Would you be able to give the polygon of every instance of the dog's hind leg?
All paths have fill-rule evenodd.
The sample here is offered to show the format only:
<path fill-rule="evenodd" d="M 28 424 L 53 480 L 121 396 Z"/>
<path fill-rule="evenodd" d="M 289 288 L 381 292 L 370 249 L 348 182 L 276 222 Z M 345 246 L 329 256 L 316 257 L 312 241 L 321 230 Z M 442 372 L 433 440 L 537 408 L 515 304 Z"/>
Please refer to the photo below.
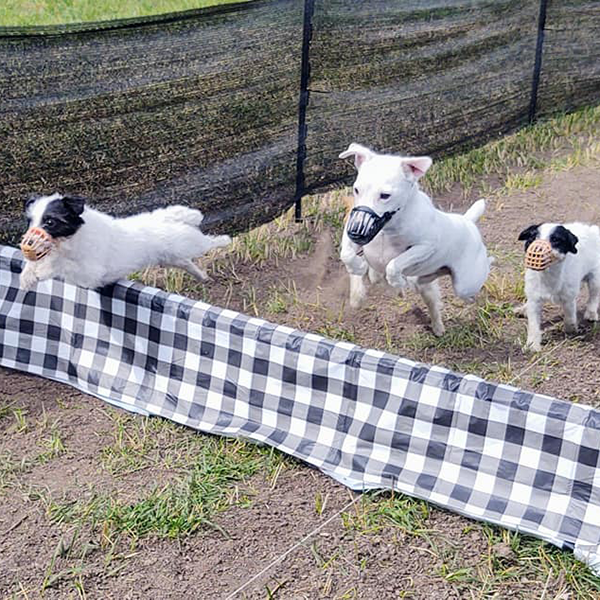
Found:
<path fill-rule="evenodd" d="M 197 279 L 201 281 L 206 281 L 210 279 L 209 275 L 202 269 L 198 266 L 190 259 L 183 259 L 176 261 L 171 261 L 168 265 L 164 265 L 183 269 L 188 273 Z"/>
<path fill-rule="evenodd" d="M 584 315 L 584 319 L 591 321 L 598 321 L 598 310 L 600 302 L 600 272 L 597 272 L 590 277 L 587 282 L 589 296 Z"/>
<path fill-rule="evenodd" d="M 521 317 L 525 317 L 527 314 L 527 304 L 526 302 L 522 304 L 513 308 L 513 312 L 516 316 Z"/>
<path fill-rule="evenodd" d="M 384 274 L 377 271 L 370 267 L 369 268 L 368 273 L 369 281 L 373 284 L 379 284 L 385 281 L 385 276 Z"/>
<path fill-rule="evenodd" d="M 429 312 L 433 331 L 436 336 L 440 336 L 444 334 L 445 330 L 442 319 L 442 303 L 440 290 L 437 282 L 433 280 L 433 282 L 422 284 L 417 283 L 417 289 L 425 302 Z"/>

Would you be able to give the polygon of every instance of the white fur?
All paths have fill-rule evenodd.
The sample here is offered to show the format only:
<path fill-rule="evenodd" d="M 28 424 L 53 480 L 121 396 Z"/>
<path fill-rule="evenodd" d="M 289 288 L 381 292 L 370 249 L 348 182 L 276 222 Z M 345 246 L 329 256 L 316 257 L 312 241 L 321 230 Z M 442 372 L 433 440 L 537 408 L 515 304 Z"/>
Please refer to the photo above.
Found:
<path fill-rule="evenodd" d="M 84 223 L 73 236 L 57 240 L 56 247 L 44 258 L 35 262 L 27 261 L 20 279 L 21 287 L 28 290 L 39 281 L 52 278 L 58 278 L 81 287 L 97 288 L 126 277 L 133 272 L 150 266 L 159 265 L 182 268 L 198 279 L 205 280 L 209 276 L 192 261 L 211 249 L 228 245 L 232 240 L 227 236 L 209 236 L 200 231 L 199 226 L 204 216 L 200 211 L 182 206 L 172 206 L 124 218 L 116 218 L 86 206 L 81 216 Z M 39 226 L 47 205 L 53 200 L 61 198 L 60 193 L 37 200 L 28 210 L 31 226 Z"/>
<path fill-rule="evenodd" d="M 600 297 L 600 231 L 598 227 L 576 222 L 563 226 L 578 237 L 577 254 L 570 253 L 564 254 L 552 250 L 558 260 L 543 271 L 525 270 L 525 290 L 527 302 L 515 312 L 527 315 L 528 321 L 527 350 L 541 351 L 541 322 L 543 303 L 548 302 L 561 305 L 564 312 L 565 331 L 571 333 L 577 332 L 577 298 L 583 282 L 587 283 L 589 296 L 584 315 L 584 319 L 597 322 Z M 547 240 L 557 224 L 545 223 L 539 227 L 539 239 Z"/>
<path fill-rule="evenodd" d="M 441 297 L 436 279 L 445 274 L 451 275 L 455 293 L 461 298 L 472 301 L 483 285 L 489 273 L 490 260 L 478 229 L 475 223 L 485 211 L 485 202 L 479 199 L 464 215 L 445 213 L 435 208 L 431 200 L 418 186 L 418 180 L 431 167 L 432 161 L 430 157 L 404 157 L 378 154 L 354 142 L 339 158 L 354 157 L 358 174 L 354 184 L 355 193 L 354 206 L 366 205 L 380 215 L 387 211 L 398 210 L 377 236 L 363 247 L 354 244 L 344 231 L 341 249 L 341 258 L 351 276 L 350 304 L 356 306 L 365 299 L 366 289 L 363 277 L 368 271 L 371 281 L 385 277 L 390 286 L 401 289 L 409 283 L 419 291 L 427 305 L 431 316 L 434 333 L 440 336 L 444 331 L 441 315 Z M 389 199 L 381 199 L 380 194 L 390 194 Z"/>

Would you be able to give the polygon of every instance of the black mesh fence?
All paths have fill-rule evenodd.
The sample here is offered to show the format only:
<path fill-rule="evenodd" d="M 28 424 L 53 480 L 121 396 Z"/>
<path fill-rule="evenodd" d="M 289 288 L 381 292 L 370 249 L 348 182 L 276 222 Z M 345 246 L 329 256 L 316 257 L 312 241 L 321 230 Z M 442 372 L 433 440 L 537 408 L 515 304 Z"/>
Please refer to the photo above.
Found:
<path fill-rule="evenodd" d="M 35 191 L 67 190 L 89 195 L 98 207 L 121 215 L 161 205 L 182 203 L 204 209 L 209 223 L 219 221 L 226 230 L 237 230 L 274 218 L 294 201 L 296 166 L 298 97 L 303 9 L 298 0 L 280 0 L 276 2 L 261 1 L 152 19 L 100 25 L 6 32 L 0 36 L 0 204 L 2 237 L 12 239 L 24 228 L 20 222 L 23 196 Z"/>
<path fill-rule="evenodd" d="M 473 146 L 528 123 L 540 11 L 540 0 L 271 0 L 256 1 L 145 19 L 46 28 L 0 29 L 0 242 L 15 242 L 23 230 L 21 203 L 29 193 L 62 190 L 89 195 L 97 207 L 119 215 L 179 202 L 203 209 L 211 228 L 234 233 L 271 219 L 293 204 L 298 182 L 300 194 L 347 181 L 352 173 L 336 156 L 353 140 L 387 151 L 441 155 Z M 544 115 L 598 102 L 600 95 L 600 2 L 587 0 L 542 0 L 547 7 L 537 102 L 537 113 Z M 312 21 L 312 37 L 307 54 L 310 73 L 306 128 L 299 127 L 302 65 L 305 8 Z M 307 154 L 300 153 L 301 174 L 297 172 L 298 148 L 305 132 Z"/>
<path fill-rule="evenodd" d="M 315 31 L 311 52 L 311 95 L 308 114 L 307 186 L 315 188 L 338 180 L 348 174 L 347 165 L 333 159 L 353 140 L 386 151 L 439 154 L 475 144 L 523 125 L 527 121 L 537 36 L 538 3 L 509 0 L 476 1 L 452 0 L 420 0 L 355 2 L 351 0 L 329 0 L 316 4 Z"/>

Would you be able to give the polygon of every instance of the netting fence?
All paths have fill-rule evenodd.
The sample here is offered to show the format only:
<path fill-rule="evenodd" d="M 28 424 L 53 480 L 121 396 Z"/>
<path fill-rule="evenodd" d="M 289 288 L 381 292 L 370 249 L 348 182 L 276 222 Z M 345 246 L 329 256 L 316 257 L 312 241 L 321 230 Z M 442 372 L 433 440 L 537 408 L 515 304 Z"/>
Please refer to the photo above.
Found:
<path fill-rule="evenodd" d="M 88 195 L 99 208 L 120 215 L 180 202 L 204 210 L 209 228 L 234 233 L 273 219 L 305 194 L 349 181 L 352 172 L 336 156 L 353 140 L 381 150 L 441 156 L 479 144 L 528 124 L 533 113 L 544 116 L 598 102 L 600 91 L 600 2 L 587 0 L 370 0 L 255 0 L 250 2 L 141 19 L 64 26 L 0 29 L 0 243 L 15 243 L 24 229 L 21 201 L 32 192 L 68 191 Z"/>

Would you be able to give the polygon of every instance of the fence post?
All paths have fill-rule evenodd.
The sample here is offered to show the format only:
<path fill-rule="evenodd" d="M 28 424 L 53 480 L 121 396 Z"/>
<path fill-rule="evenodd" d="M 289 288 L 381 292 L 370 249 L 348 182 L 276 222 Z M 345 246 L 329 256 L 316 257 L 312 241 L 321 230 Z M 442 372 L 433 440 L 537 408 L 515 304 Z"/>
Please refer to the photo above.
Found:
<path fill-rule="evenodd" d="M 295 218 L 297 223 L 302 220 L 302 200 L 305 190 L 304 164 L 306 156 L 306 138 L 307 132 L 306 119 L 306 115 L 309 98 L 309 92 L 308 87 L 310 76 L 310 59 L 309 52 L 312 35 L 312 22 L 315 0 L 305 0 L 304 5 L 303 35 L 301 55 L 301 73 L 298 118 L 297 149 L 296 180 L 295 205 Z"/>
<path fill-rule="evenodd" d="M 542 62 L 543 47 L 547 7 L 547 0 L 540 0 L 540 7 L 538 21 L 538 29 L 534 68 L 531 93 L 528 122 L 531 124 L 535 119 L 538 89 Z"/>

